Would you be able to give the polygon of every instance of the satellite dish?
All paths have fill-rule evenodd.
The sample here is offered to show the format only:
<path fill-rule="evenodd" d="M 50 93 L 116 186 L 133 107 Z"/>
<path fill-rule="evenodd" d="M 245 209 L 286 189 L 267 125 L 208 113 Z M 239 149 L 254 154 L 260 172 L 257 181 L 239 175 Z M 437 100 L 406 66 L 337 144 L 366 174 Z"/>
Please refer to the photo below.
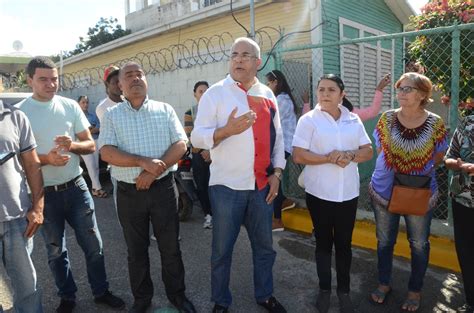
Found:
<path fill-rule="evenodd" d="M 14 50 L 17 51 L 21 51 L 23 49 L 23 45 L 21 41 L 17 40 L 16 39 L 13 43 L 13 45 L 12 45 Z"/>

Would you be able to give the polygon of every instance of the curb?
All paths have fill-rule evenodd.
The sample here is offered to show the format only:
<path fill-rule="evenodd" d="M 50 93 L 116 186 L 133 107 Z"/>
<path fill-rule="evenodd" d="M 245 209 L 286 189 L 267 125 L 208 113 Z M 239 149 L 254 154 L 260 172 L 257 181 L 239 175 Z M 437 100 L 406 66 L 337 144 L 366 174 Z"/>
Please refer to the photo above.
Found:
<path fill-rule="evenodd" d="M 429 239 L 430 241 L 430 253 L 429 264 L 451 270 L 456 272 L 460 272 L 460 267 L 457 258 L 454 241 L 450 238 L 439 236 L 431 235 Z M 300 233 L 311 235 L 313 228 L 311 218 L 307 209 L 297 208 L 282 211 L 282 219 L 286 229 Z M 376 233 L 374 221 L 365 220 L 357 220 L 353 232 L 352 245 L 368 249 L 376 250 L 377 244 L 375 233 Z M 406 232 L 399 231 L 394 251 L 394 255 L 404 257 L 409 259 L 411 254 L 408 241 L 406 236 Z"/>

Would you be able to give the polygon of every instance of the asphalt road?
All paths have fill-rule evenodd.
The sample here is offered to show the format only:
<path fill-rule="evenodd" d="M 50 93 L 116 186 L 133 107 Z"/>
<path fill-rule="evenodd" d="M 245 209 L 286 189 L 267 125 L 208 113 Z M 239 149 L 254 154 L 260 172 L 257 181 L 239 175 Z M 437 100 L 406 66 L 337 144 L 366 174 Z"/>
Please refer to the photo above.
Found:
<path fill-rule="evenodd" d="M 274 295 L 282 302 L 289 312 L 316 312 L 315 304 L 318 282 L 314 257 L 314 244 L 308 236 L 285 232 L 274 233 L 274 248 L 278 252 L 274 269 Z M 213 305 L 210 301 L 210 255 L 211 231 L 202 229 L 203 214 L 196 205 L 194 212 L 190 220 L 181 224 L 181 248 L 186 271 L 187 295 L 195 305 L 199 312 L 211 312 Z M 374 306 L 368 300 L 368 293 L 376 287 L 376 256 L 375 251 L 353 248 L 352 280 L 351 284 L 353 300 L 361 313 L 383 312 L 387 313 L 400 311 L 400 306 L 405 297 L 410 267 L 409 259 L 396 258 L 394 262 L 393 291 L 384 306 Z M 129 308 L 133 302 L 128 281 L 127 259 L 126 248 L 111 197 L 104 199 L 95 199 L 97 218 L 104 245 L 107 272 L 111 291 L 124 299 Z M 430 267 L 426 275 L 423 293 L 421 312 L 455 312 L 455 308 L 463 304 L 462 286 L 460 282 L 460 275 L 438 268 Z M 251 250 L 246 232 L 243 227 L 234 251 L 231 284 L 233 295 L 232 313 L 266 312 L 255 303 L 253 294 Z M 97 306 L 93 301 L 88 283 L 83 255 L 75 240 L 72 230 L 67 228 L 67 239 L 73 273 L 78 287 L 76 312 L 86 313 L 103 312 L 115 312 L 101 306 Z M 43 294 L 43 303 L 45 312 L 54 312 L 59 302 L 52 276 L 48 267 L 46 253 L 42 236 L 36 236 L 33 257 L 37 272 L 39 284 Z M 154 313 L 175 312 L 166 298 L 161 280 L 161 264 L 156 242 L 152 241 L 150 246 L 151 270 L 155 286 L 154 307 L 148 311 Z M 13 312 L 9 281 L 3 268 L 0 266 L 0 300 L 6 312 Z M 339 312 L 336 293 L 333 292 L 330 313 Z M 335 290 L 335 273 L 333 269 L 333 278 Z"/>

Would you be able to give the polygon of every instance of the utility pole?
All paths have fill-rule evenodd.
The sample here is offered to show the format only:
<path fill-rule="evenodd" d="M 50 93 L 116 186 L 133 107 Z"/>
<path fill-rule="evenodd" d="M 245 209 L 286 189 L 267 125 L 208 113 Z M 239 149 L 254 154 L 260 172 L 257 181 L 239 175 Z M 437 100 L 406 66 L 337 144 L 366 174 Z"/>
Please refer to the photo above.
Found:
<path fill-rule="evenodd" d="M 250 0 L 250 37 L 253 39 L 255 39 L 255 15 L 254 4 L 254 0 Z"/>

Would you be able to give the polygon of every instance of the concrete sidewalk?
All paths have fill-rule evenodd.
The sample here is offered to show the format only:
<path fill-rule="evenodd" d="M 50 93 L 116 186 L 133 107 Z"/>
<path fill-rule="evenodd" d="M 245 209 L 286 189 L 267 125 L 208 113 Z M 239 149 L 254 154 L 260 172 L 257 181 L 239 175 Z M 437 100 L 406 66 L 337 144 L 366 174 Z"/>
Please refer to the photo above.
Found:
<path fill-rule="evenodd" d="M 290 313 L 316 312 L 315 303 L 318 282 L 314 257 L 314 244 L 309 237 L 289 232 L 274 233 L 274 247 L 277 252 L 277 257 L 274 269 L 274 294 Z M 181 246 L 186 273 L 187 294 L 199 312 L 211 312 L 213 305 L 210 301 L 210 257 L 211 231 L 202 229 L 203 215 L 196 206 L 191 220 L 181 224 Z M 368 293 L 377 286 L 376 255 L 374 251 L 354 247 L 352 271 L 352 294 L 354 302 L 361 313 L 382 312 L 387 313 L 400 311 L 400 306 L 405 297 L 410 268 L 410 261 L 401 257 L 394 260 L 393 292 L 384 306 L 374 306 L 368 300 Z M 129 287 L 126 248 L 111 197 L 104 199 L 95 199 L 98 223 L 103 239 L 110 290 L 115 294 L 123 298 L 129 307 L 134 302 Z M 426 275 L 421 312 L 455 312 L 455 309 L 463 304 L 464 298 L 459 275 L 440 268 L 430 267 Z M 234 300 L 230 312 L 236 313 L 253 312 L 266 312 L 255 303 L 253 296 L 252 261 L 250 247 L 246 232 L 243 227 L 234 251 L 231 285 Z M 78 286 L 76 312 L 86 313 L 101 312 L 114 312 L 94 304 L 88 284 L 84 258 L 69 227 L 67 238 L 74 277 Z M 33 256 L 38 275 L 38 280 L 43 293 L 43 301 L 45 312 L 54 312 L 59 302 L 53 279 L 47 264 L 47 259 L 43 239 L 37 235 Z M 155 296 L 153 300 L 153 308 L 149 312 L 163 312 L 163 308 L 172 308 L 166 298 L 161 280 L 161 272 L 160 259 L 156 243 L 152 240 L 150 250 L 153 278 L 155 285 Z M 0 301 L 7 313 L 11 311 L 11 290 L 3 267 L 0 269 Z M 339 312 L 335 292 L 333 292 L 331 312 Z M 335 285 L 335 271 L 333 279 Z"/>

